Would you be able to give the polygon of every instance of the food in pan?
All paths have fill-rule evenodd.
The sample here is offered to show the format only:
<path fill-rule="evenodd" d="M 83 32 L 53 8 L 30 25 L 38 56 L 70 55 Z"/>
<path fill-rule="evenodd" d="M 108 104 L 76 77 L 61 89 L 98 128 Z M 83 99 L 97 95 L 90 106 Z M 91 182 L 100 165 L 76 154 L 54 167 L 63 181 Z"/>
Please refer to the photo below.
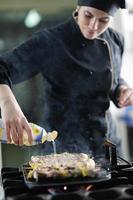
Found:
<path fill-rule="evenodd" d="M 32 169 L 28 174 L 28 178 L 33 178 L 38 179 L 43 177 L 44 178 L 63 178 L 82 177 L 94 177 L 95 175 L 95 161 L 86 154 L 82 153 L 71 153 L 63 152 L 65 153 L 47 155 L 45 156 L 32 156 L 30 161 L 29 164 L 30 165 Z"/>

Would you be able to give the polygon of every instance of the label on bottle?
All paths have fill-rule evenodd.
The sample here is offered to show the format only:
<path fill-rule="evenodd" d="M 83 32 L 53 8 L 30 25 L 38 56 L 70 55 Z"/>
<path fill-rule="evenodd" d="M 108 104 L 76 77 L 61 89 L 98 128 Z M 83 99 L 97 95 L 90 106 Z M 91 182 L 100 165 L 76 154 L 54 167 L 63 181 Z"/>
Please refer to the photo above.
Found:
<path fill-rule="evenodd" d="M 23 144 L 27 146 L 38 145 L 36 144 L 44 143 L 46 141 L 50 142 L 55 140 L 56 139 L 58 134 L 57 131 L 48 132 L 48 134 L 45 130 L 45 129 L 33 123 L 29 123 L 31 126 L 33 134 L 32 136 L 33 138 L 33 143 L 31 144 L 30 145 L 28 139 L 28 135 L 25 130 L 23 133 Z M 7 138 L 5 129 L 2 122 L 2 119 L 0 119 L 0 141 L 3 143 L 7 143 Z M 12 144 L 14 143 L 12 139 L 11 145 Z"/>
<path fill-rule="evenodd" d="M 32 145 L 36 145 L 40 143 L 44 143 L 47 139 L 47 133 L 44 128 L 41 127 L 33 123 L 30 123 L 33 133 L 32 138 L 33 136 L 33 141 Z M 32 144 L 29 144 L 28 140 L 28 136 L 26 132 L 24 132 L 23 137 L 23 142 L 24 144 L 29 146 L 30 145 Z"/>

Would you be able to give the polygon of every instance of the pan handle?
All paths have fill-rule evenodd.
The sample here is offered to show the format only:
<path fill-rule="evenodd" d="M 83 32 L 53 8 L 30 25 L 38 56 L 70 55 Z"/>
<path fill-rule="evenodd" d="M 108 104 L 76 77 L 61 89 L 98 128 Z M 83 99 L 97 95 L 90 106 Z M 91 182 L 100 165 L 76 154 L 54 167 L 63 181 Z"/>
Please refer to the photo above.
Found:
<path fill-rule="evenodd" d="M 125 162 L 126 165 L 128 165 L 128 167 L 132 167 L 133 166 L 131 162 L 128 161 L 117 155 L 116 146 L 117 145 L 113 144 L 110 140 L 105 140 L 105 158 L 109 161 L 110 165 L 110 169 L 113 170 L 117 170 L 115 169 L 119 168 L 118 163 L 118 159 L 124 162 Z"/>
<path fill-rule="evenodd" d="M 109 161 L 111 170 L 113 170 L 117 168 L 117 158 L 116 145 L 111 142 L 110 140 L 105 140 L 105 159 L 107 159 Z"/>

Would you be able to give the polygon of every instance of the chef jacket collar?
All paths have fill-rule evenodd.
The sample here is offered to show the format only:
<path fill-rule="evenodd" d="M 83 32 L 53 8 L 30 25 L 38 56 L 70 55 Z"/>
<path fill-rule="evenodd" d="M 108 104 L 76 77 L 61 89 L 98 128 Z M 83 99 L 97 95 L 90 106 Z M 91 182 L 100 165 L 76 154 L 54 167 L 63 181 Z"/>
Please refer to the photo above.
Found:
<path fill-rule="evenodd" d="M 72 42 L 76 43 L 74 42 L 81 44 L 81 45 L 84 44 L 89 44 L 89 43 L 94 41 L 96 39 L 90 40 L 84 37 L 81 31 L 79 26 L 74 18 L 72 16 L 71 23 L 71 28 L 68 30 L 71 30 L 71 34 L 72 38 L 71 36 Z M 100 36 L 102 38 L 104 34 L 103 32 Z"/>

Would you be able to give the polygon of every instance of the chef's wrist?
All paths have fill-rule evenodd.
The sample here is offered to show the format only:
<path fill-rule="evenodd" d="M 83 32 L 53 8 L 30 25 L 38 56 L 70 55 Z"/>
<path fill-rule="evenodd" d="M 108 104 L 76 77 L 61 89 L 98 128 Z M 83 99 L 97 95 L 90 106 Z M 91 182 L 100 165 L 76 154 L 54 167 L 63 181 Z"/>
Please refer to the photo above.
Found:
<path fill-rule="evenodd" d="M 119 92 L 122 90 L 129 88 L 129 86 L 125 85 L 120 85 L 119 88 Z"/>
<path fill-rule="evenodd" d="M 9 87 L 8 85 L 0 85 L 0 105 L 1 109 L 6 107 L 7 106 L 11 105 L 12 107 L 14 105 L 15 106 L 19 105 L 18 104 L 16 99 L 13 93 Z"/>

